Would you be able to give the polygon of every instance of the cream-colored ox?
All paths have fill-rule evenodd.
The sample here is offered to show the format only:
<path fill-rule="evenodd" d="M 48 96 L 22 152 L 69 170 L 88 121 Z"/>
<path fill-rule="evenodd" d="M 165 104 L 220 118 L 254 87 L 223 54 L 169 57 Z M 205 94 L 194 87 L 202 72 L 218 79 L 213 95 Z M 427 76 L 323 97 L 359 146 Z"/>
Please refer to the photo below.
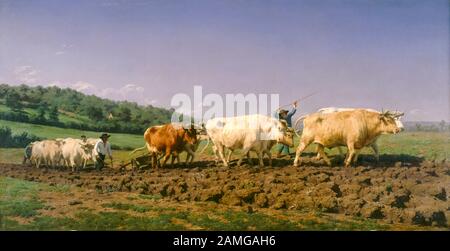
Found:
<path fill-rule="evenodd" d="M 299 145 L 296 151 L 296 156 L 294 162 L 294 166 L 301 165 L 301 154 L 307 146 L 313 143 L 318 144 L 317 150 L 319 155 L 324 158 L 327 164 L 332 165 L 324 150 L 325 147 L 330 148 L 341 146 L 347 146 L 348 152 L 344 162 L 347 167 L 356 161 L 355 157 L 362 148 L 372 144 L 382 134 L 396 134 L 404 128 L 398 126 L 397 119 L 403 115 L 402 113 L 396 113 L 388 111 L 383 112 L 379 112 L 362 109 L 357 109 L 353 110 L 328 113 L 315 113 L 305 116 L 303 122 L 303 130 Z"/>

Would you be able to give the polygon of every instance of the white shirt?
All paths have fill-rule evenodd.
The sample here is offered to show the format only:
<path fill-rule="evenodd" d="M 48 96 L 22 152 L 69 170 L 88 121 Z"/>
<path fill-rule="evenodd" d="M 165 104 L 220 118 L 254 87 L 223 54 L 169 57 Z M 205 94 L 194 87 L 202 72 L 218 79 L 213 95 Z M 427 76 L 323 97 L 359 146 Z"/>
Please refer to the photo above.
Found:
<path fill-rule="evenodd" d="M 107 143 L 105 145 L 101 139 L 97 141 L 94 147 L 95 151 L 104 155 L 108 155 L 110 158 L 112 155 L 111 147 L 109 142 L 105 142 Z"/>

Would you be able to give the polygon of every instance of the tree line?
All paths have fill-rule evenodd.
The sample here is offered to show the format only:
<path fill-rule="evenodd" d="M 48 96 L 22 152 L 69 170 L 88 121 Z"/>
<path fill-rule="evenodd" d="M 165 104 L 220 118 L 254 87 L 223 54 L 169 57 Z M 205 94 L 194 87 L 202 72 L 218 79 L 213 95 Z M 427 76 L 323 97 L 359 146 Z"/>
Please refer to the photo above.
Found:
<path fill-rule="evenodd" d="M 42 140 L 42 138 L 40 138 L 32 134 L 28 134 L 27 132 L 23 132 L 20 134 L 12 134 L 11 128 L 3 126 L 1 127 L 0 128 L 0 147 L 24 147 L 30 143 L 36 141 Z"/>
<path fill-rule="evenodd" d="M 12 86 L 5 84 L 0 84 L 0 104 L 4 105 L 9 109 L 0 111 L 0 119 L 14 121 L 86 130 L 141 134 L 148 128 L 148 126 L 169 123 L 173 110 L 169 110 L 152 106 L 141 106 L 134 102 L 122 101 L 114 101 L 97 97 L 93 95 L 86 95 L 70 88 L 48 87 L 39 86 L 35 87 L 24 85 L 16 86 Z"/>

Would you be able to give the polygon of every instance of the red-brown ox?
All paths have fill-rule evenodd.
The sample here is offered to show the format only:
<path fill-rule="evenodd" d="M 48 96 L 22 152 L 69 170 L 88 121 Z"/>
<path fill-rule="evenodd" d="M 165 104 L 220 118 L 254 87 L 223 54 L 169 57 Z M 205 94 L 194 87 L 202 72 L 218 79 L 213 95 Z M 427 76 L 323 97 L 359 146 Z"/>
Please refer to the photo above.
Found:
<path fill-rule="evenodd" d="M 178 162 L 179 162 L 178 154 L 185 150 L 186 150 L 186 144 L 191 144 L 193 145 L 197 143 L 197 135 L 196 131 L 193 127 L 186 129 L 179 125 L 166 124 L 162 126 L 157 126 L 151 127 L 146 130 L 144 134 L 144 138 L 146 142 L 146 145 L 151 157 L 152 161 L 152 167 L 157 167 L 158 154 L 164 154 L 162 165 L 164 167 L 169 157 L 172 155 L 177 158 Z M 172 158 L 172 165 L 174 161 L 174 158 Z M 195 153 L 189 153 L 193 155 Z"/>

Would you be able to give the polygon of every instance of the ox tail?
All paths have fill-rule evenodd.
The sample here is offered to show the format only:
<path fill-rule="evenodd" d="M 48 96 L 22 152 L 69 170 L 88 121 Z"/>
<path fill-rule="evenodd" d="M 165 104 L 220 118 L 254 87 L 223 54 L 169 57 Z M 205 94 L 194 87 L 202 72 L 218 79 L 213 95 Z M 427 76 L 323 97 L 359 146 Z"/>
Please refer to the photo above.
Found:
<path fill-rule="evenodd" d="M 211 140 L 210 139 L 208 136 L 207 143 L 200 152 L 201 155 L 206 149 L 209 145 Z"/>
<path fill-rule="evenodd" d="M 134 149 L 131 153 L 130 151 L 129 155 L 135 154 L 133 153 L 144 150 L 147 148 L 145 144 L 143 147 L 138 148 Z"/>

